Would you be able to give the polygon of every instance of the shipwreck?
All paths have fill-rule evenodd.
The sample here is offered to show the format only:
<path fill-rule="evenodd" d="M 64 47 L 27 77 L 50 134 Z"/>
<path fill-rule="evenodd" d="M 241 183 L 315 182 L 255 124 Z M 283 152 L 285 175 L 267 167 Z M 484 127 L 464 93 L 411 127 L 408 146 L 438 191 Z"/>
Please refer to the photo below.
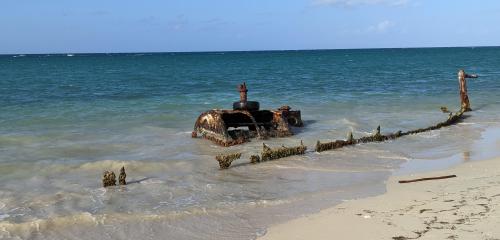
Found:
<path fill-rule="evenodd" d="M 252 138 L 266 139 L 272 137 L 287 137 L 293 135 L 292 127 L 303 127 L 300 110 L 293 110 L 288 106 L 282 106 L 275 110 L 260 110 L 260 106 L 259 102 L 246 100 L 248 91 L 245 82 L 237 87 L 240 94 L 240 101 L 234 102 L 232 110 L 213 109 L 203 113 L 196 120 L 192 134 L 193 139 L 199 136 L 212 141 L 222 146 L 230 146 L 240 144 L 247 142 Z"/>

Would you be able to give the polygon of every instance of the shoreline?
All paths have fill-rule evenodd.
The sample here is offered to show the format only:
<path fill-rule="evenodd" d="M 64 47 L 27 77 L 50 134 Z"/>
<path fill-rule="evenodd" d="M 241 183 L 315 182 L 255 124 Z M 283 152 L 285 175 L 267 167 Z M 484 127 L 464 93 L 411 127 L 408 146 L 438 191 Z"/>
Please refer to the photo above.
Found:
<path fill-rule="evenodd" d="M 387 190 L 384 194 L 373 197 L 350 200 L 308 216 L 298 218 L 282 224 L 271 226 L 261 240 L 280 239 L 332 239 L 332 237 L 342 239 L 486 239 L 500 237 L 500 229 L 494 228 L 500 219 L 500 213 L 494 210 L 500 206 L 500 156 L 492 159 L 462 163 L 449 169 L 416 174 L 391 176 L 387 181 Z M 440 176 L 456 174 L 456 178 L 401 184 L 397 181 L 420 178 Z"/>

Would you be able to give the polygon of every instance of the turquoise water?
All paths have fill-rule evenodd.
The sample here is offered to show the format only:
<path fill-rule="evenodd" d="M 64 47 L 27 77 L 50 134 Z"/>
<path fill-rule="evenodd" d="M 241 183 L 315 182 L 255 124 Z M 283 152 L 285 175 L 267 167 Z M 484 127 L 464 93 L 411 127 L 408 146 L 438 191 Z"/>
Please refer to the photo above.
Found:
<path fill-rule="evenodd" d="M 377 193 L 384 190 L 383 181 L 403 163 L 413 160 L 445 158 L 470 150 L 474 159 L 474 141 L 480 139 L 483 131 L 498 123 L 500 118 L 500 48 L 449 48 L 245 52 L 125 54 L 24 55 L 0 55 L 0 231 L 0 237 L 54 239 L 88 233 L 88 237 L 116 238 L 140 238 L 146 235 L 163 234 L 178 239 L 209 238 L 252 238 L 261 233 L 270 223 L 314 211 L 352 197 Z M 247 165 L 220 172 L 214 157 L 217 153 L 243 151 L 243 161 L 251 154 L 259 153 L 263 141 L 257 140 L 241 146 L 222 148 L 203 140 L 190 138 L 195 119 L 201 112 L 215 108 L 230 108 L 239 98 L 236 86 L 245 81 L 249 88 L 249 99 L 260 101 L 262 108 L 276 108 L 285 104 L 301 111 L 306 125 L 292 138 L 266 140 L 270 146 L 293 145 L 302 140 L 312 149 L 316 140 L 343 139 L 348 131 L 353 131 L 355 136 L 369 135 L 379 124 L 384 132 L 424 127 L 447 118 L 438 109 L 443 105 L 453 110 L 459 107 L 457 72 L 461 68 L 481 76 L 468 83 L 473 112 L 461 125 L 382 144 L 372 144 L 319 154 L 311 152 L 303 156 L 256 165 Z M 104 189 L 100 187 L 100 176 L 104 170 L 118 170 L 122 165 L 126 166 L 131 184 L 124 188 Z"/>

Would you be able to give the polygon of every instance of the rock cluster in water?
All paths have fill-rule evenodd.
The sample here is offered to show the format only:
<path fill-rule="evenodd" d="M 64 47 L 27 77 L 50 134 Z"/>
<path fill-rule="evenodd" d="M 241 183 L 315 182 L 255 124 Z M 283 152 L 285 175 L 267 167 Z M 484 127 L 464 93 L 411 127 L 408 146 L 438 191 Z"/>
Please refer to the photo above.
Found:
<path fill-rule="evenodd" d="M 103 175 L 102 181 L 103 183 L 103 187 L 116 186 L 116 176 L 114 172 L 110 171 L 105 171 Z"/>
<path fill-rule="evenodd" d="M 103 187 L 116 186 L 116 176 L 114 172 L 112 171 L 104 171 L 102 179 Z M 126 185 L 126 175 L 124 165 L 120 170 L 119 180 L 119 184 L 122 185 Z"/>

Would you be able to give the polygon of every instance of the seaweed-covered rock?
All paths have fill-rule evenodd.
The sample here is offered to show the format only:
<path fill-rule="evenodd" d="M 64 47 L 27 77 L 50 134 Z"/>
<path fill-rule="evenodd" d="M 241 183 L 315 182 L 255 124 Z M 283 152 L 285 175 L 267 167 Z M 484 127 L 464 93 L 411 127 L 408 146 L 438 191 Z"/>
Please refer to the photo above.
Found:
<path fill-rule="evenodd" d="M 124 185 L 128 184 L 126 182 L 126 175 L 124 166 L 122 166 L 121 170 L 120 168 L 119 183 L 120 185 Z"/>
<path fill-rule="evenodd" d="M 226 169 L 230 167 L 231 163 L 235 160 L 240 158 L 241 157 L 241 153 L 234 153 L 232 154 L 222 155 L 222 154 L 215 157 L 218 162 L 221 169 Z"/>
<path fill-rule="evenodd" d="M 103 175 L 102 181 L 103 183 L 103 187 L 114 186 L 116 186 L 116 176 L 114 172 L 110 171 L 105 171 Z"/>

